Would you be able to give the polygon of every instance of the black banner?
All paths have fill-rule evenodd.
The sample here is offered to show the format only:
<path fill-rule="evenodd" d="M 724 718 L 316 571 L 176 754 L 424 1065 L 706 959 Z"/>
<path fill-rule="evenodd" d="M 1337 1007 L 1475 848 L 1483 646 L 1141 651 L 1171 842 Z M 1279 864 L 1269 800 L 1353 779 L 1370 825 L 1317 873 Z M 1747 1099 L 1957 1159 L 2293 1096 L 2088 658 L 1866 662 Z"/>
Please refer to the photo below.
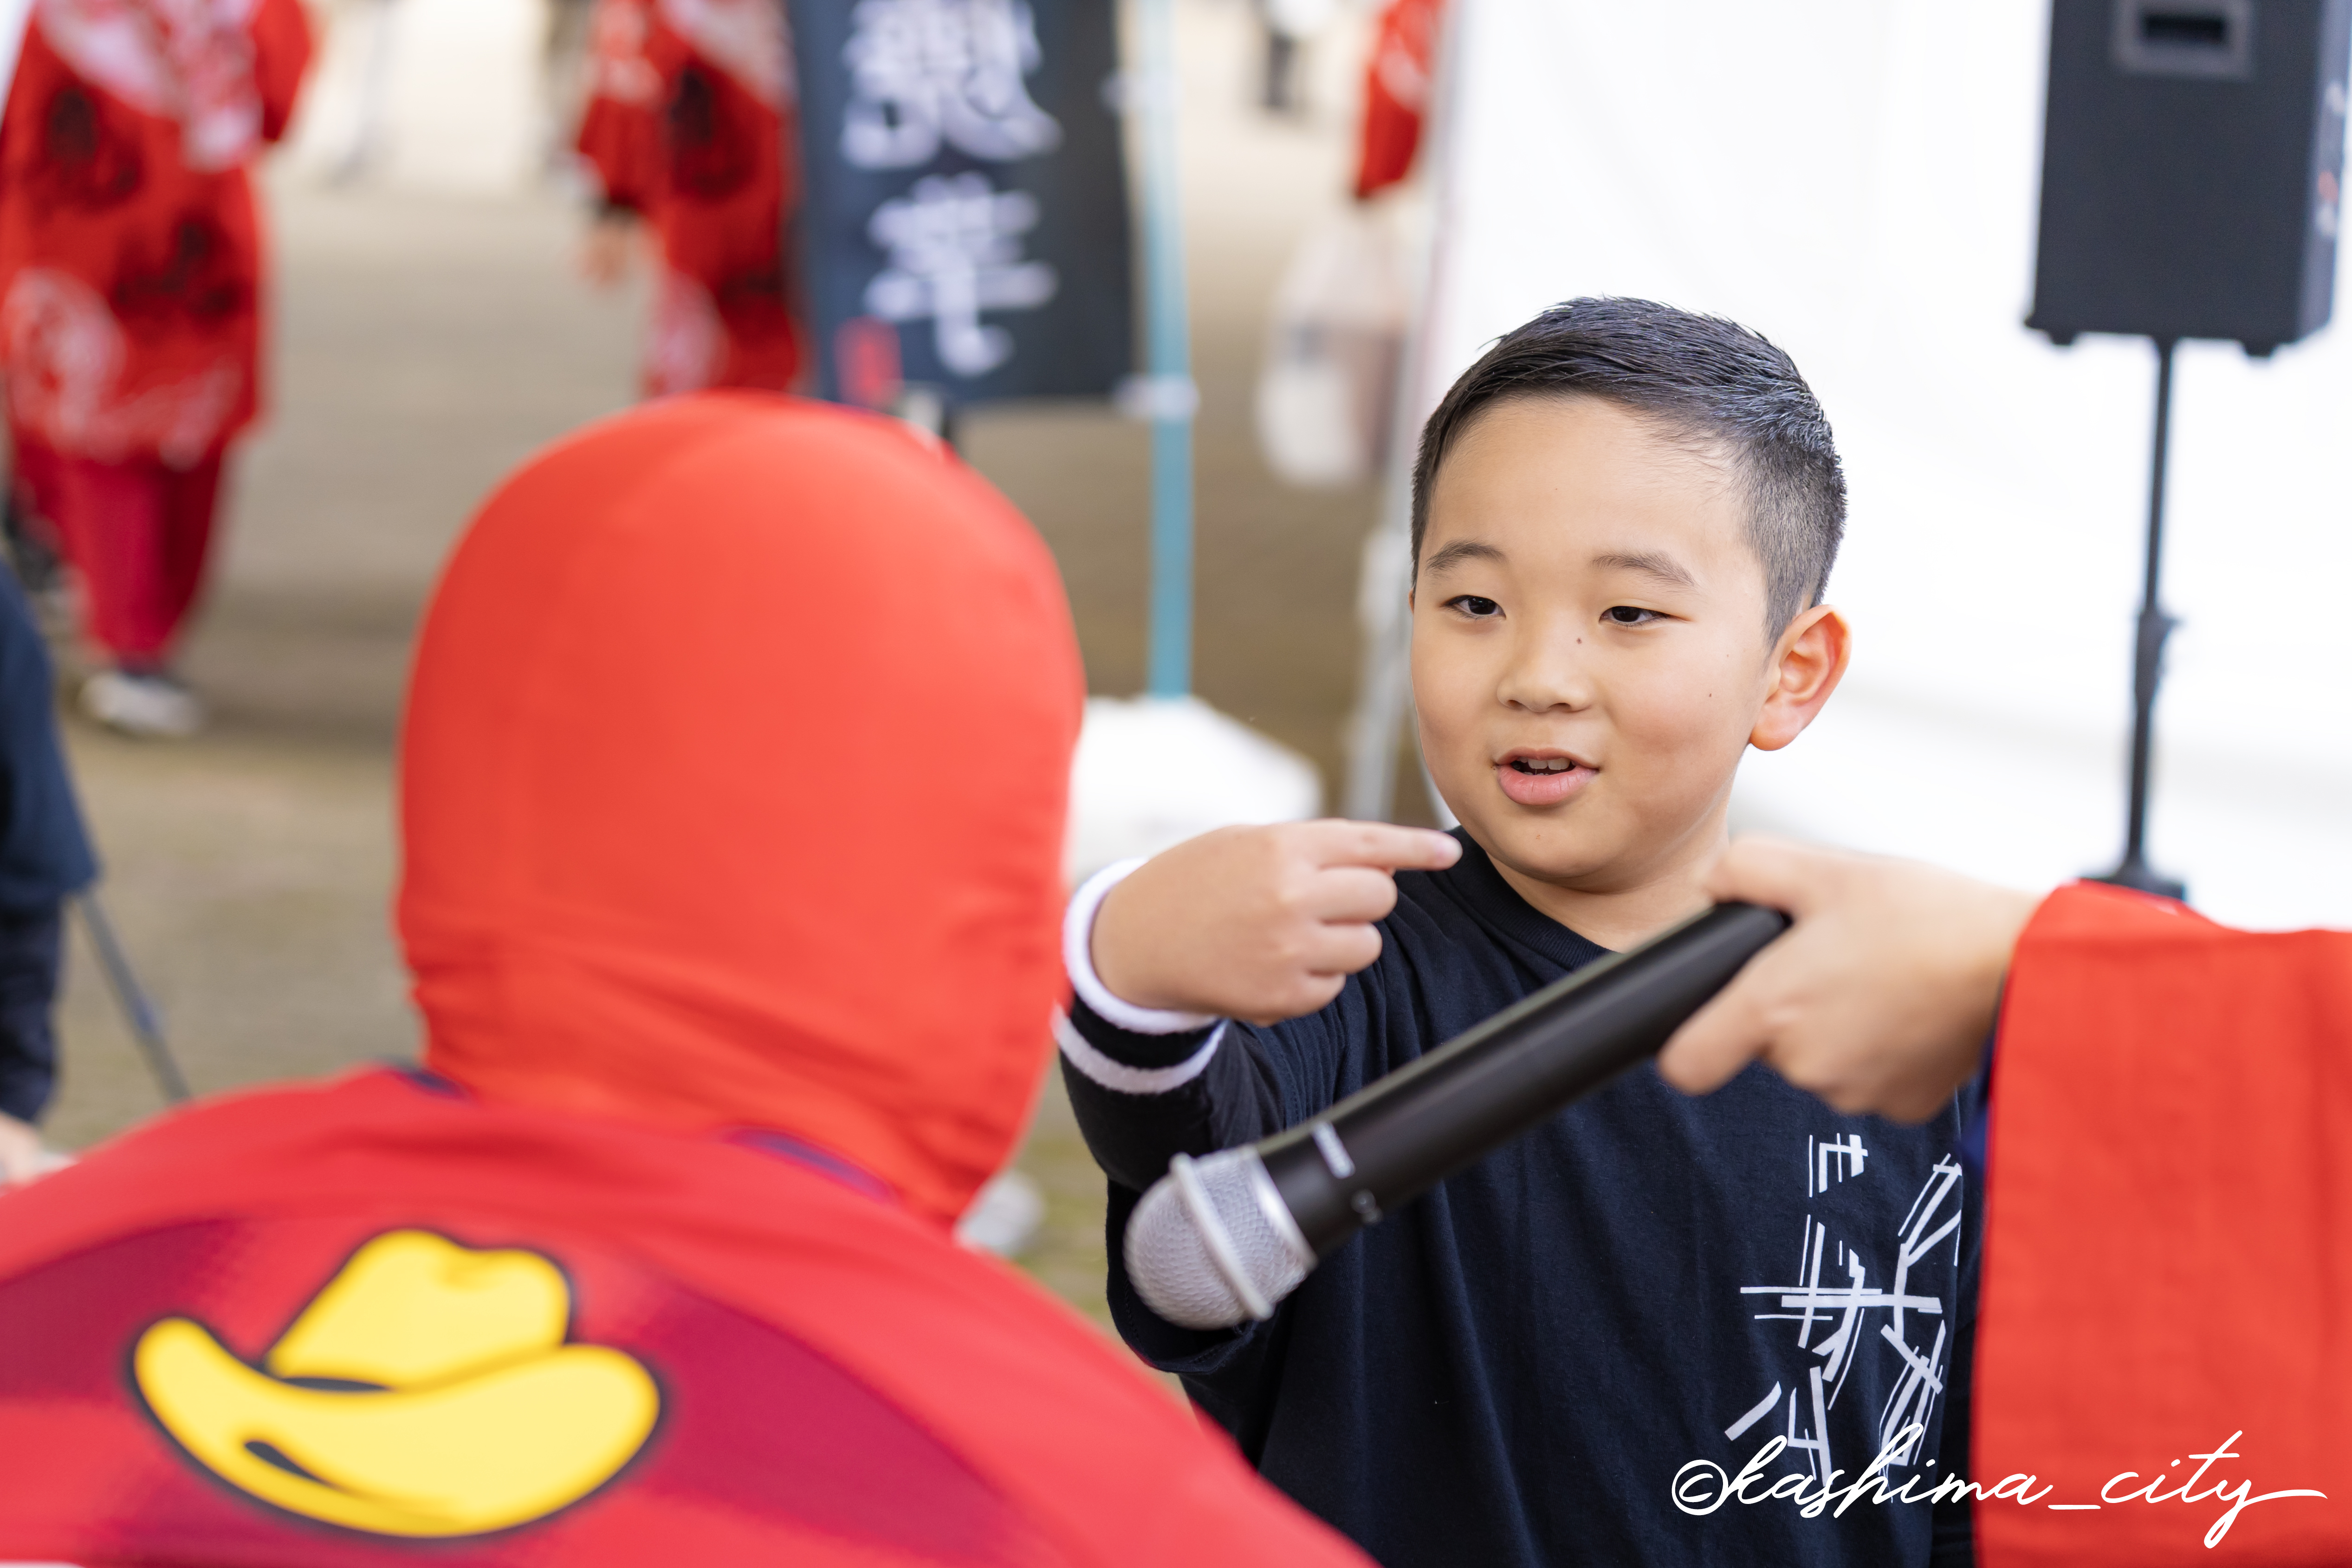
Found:
<path fill-rule="evenodd" d="M 954 405 L 1012 397 L 1108 395 L 1133 367 L 1130 223 L 1120 119 L 1113 105 L 1118 69 L 1114 0 L 786 0 L 793 40 L 804 186 L 797 217 L 821 395 L 869 406 L 887 406 L 901 385 L 931 387 Z"/>

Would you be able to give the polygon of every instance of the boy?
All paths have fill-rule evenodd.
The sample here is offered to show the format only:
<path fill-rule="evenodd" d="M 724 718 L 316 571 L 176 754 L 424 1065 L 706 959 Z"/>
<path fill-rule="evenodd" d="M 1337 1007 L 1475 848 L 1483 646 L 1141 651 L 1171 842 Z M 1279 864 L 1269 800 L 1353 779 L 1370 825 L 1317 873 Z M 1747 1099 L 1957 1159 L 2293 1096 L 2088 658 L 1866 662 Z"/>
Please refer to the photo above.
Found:
<path fill-rule="evenodd" d="M 1872 1466 L 1918 1497 L 1965 1459 L 1963 1412 L 1977 1227 L 1964 1218 L 1952 1113 L 1917 1130 L 1838 1116 L 1766 1072 L 1749 1071 L 1707 1100 L 1685 1100 L 1645 1066 L 1382 1223 L 1325 1263 L 1268 1322 L 1209 1334 L 1176 1329 L 1140 1304 L 1118 1261 L 1126 1218 L 1172 1155 L 1236 1145 L 1301 1121 L 1556 978 L 1701 910 L 1740 754 L 1791 742 L 1826 701 L 1848 662 L 1848 628 L 1820 598 L 1843 525 L 1843 482 L 1824 416 L 1788 357 L 1744 328 L 1640 301 L 1582 300 L 1554 309 L 1505 338 L 1456 384 L 1426 426 L 1415 475 L 1412 676 L 1423 750 L 1458 834 L 1341 822 L 1226 830 L 1101 874 L 1072 900 L 1065 947 L 1077 996 L 1062 1034 L 1066 1077 L 1090 1146 L 1110 1177 L 1111 1306 L 1128 1342 L 1184 1383 L 1265 1474 L 1389 1564 L 1926 1563 L 1937 1521 L 1919 1501 L 1812 1510 L 1804 1504 Z M 1755 1478 L 1729 1508 L 1690 1478 L 1743 1472 Z M 1964 1555 L 1966 1513 L 1943 1521 Z"/>

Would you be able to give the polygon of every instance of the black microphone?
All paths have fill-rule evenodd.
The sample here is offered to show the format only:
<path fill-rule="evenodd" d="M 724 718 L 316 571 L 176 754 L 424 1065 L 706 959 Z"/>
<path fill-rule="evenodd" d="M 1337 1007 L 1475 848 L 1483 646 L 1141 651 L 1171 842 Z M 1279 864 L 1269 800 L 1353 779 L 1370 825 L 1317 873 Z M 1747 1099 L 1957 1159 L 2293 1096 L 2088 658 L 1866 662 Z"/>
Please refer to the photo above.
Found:
<path fill-rule="evenodd" d="M 1185 1328 L 1215 1329 L 1267 1317 L 1309 1271 L 1360 1229 L 1529 1131 L 1652 1054 L 1791 922 L 1780 911 L 1737 902 L 1717 905 L 1640 946 L 1594 963 L 1498 1013 L 1305 1123 L 1257 1143 L 1192 1159 L 1181 1153 L 1141 1200 L 1127 1229 L 1124 1254 L 1129 1276 L 1145 1302 L 1162 1318 Z"/>

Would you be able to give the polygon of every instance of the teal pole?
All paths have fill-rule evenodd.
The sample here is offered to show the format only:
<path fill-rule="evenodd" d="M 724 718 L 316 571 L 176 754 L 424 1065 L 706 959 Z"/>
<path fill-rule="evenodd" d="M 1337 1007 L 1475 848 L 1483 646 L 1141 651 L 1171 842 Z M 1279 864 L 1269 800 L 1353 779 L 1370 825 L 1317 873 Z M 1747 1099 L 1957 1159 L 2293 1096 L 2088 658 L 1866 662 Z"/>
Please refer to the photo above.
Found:
<path fill-rule="evenodd" d="M 1147 690 L 1153 697 L 1181 698 L 1191 690 L 1193 579 L 1193 416 L 1198 396 L 1190 374 L 1189 324 L 1182 245 L 1174 0 L 1139 0 L 1142 67 L 1142 160 L 1148 378 L 1144 401 L 1151 421 L 1151 537 Z"/>

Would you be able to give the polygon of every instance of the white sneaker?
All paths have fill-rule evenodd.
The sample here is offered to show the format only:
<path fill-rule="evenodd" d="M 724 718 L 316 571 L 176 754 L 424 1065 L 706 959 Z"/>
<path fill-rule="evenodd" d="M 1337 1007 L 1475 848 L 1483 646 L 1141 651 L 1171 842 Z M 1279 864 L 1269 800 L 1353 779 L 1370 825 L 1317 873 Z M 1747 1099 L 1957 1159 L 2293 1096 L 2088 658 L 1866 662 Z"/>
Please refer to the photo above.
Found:
<path fill-rule="evenodd" d="M 142 738 L 184 739 L 200 731 L 208 718 L 204 704 L 191 690 L 167 676 L 109 670 L 92 676 L 81 686 L 80 703 L 89 717 L 121 733 Z"/>
<path fill-rule="evenodd" d="M 0 1187 L 19 1185 L 74 1163 L 74 1156 L 46 1147 L 36 1129 L 9 1116 L 0 1113 Z"/>

